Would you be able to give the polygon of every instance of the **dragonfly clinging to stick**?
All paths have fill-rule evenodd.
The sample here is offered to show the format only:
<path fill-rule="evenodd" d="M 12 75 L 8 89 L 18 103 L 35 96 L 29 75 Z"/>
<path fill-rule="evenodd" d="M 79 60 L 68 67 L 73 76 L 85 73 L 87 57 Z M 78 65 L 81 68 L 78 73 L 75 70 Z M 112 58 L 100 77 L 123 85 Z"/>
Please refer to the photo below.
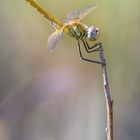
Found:
<path fill-rule="evenodd" d="M 79 49 L 80 56 L 83 60 L 95 63 L 97 63 L 101 64 L 101 62 L 88 59 L 83 57 L 81 49 L 81 41 L 86 51 L 88 53 L 100 51 L 100 50 L 102 46 L 101 44 L 96 42 L 97 39 L 99 35 L 99 30 L 97 27 L 93 26 L 88 26 L 80 22 L 84 17 L 94 9 L 96 8 L 96 4 L 94 3 L 87 6 L 79 10 L 74 11 L 67 14 L 66 15 L 66 22 L 63 22 L 52 16 L 40 7 L 35 1 L 31 0 L 25 0 L 47 19 L 50 23 L 55 29 L 55 31 L 48 39 L 48 47 L 50 51 L 53 51 L 57 44 L 59 40 L 63 38 L 64 34 L 65 34 L 76 39 L 77 41 L 77 45 Z M 92 42 L 93 44 L 91 47 L 88 42 Z"/>

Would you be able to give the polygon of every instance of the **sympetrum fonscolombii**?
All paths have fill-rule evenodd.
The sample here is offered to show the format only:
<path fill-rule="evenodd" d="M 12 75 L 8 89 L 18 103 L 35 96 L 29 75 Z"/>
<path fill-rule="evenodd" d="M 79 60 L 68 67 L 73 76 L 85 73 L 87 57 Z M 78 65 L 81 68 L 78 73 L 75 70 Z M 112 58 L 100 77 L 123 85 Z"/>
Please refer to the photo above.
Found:
<path fill-rule="evenodd" d="M 96 43 L 99 33 L 99 29 L 97 27 L 93 26 L 88 27 L 88 26 L 80 22 L 86 15 L 94 9 L 96 8 L 96 4 L 94 3 L 83 8 L 82 9 L 71 12 L 66 15 L 67 19 L 66 22 L 63 22 L 52 16 L 41 8 L 41 7 L 32 0 L 25 0 L 28 2 L 39 12 L 45 17 L 56 30 L 48 39 L 48 47 L 50 51 L 53 51 L 56 46 L 57 42 L 62 38 L 63 38 L 64 34 L 69 35 L 67 36 L 74 37 L 78 42 L 78 46 L 80 54 L 80 57 L 84 60 L 91 62 L 98 63 L 100 64 L 101 62 L 88 59 L 84 58 L 81 51 L 80 46 L 80 41 L 82 42 L 84 46 L 86 51 L 89 53 L 99 51 L 102 46 L 101 47 L 100 43 Z M 94 45 L 90 47 L 88 41 L 93 42 Z"/>

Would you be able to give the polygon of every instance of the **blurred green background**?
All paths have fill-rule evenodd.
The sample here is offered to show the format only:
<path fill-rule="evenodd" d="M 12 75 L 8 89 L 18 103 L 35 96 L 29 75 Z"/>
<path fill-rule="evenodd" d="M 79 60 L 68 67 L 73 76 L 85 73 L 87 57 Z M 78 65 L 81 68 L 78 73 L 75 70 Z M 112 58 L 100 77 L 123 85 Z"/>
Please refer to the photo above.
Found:
<path fill-rule="evenodd" d="M 66 37 L 59 43 L 54 53 L 49 53 L 47 47 L 47 39 L 54 30 L 49 24 L 45 18 L 36 11 L 24 0 L 4 0 L 0 2 L 0 139 L 3 140 L 94 140 L 101 140 L 106 139 L 105 126 L 106 128 L 106 112 L 104 95 L 102 83 L 101 67 L 99 65 L 81 61 L 79 55 L 76 45 L 76 41 L 72 38 Z M 54 0 L 36 0 L 40 6 L 53 15 L 61 19 L 65 19 L 65 14 L 73 10 L 78 9 L 94 2 L 98 4 L 97 8 L 81 21 L 88 25 L 94 25 L 100 28 L 100 33 L 99 41 L 103 43 L 107 64 L 108 75 L 112 96 L 114 100 L 114 134 L 116 140 L 138 140 L 140 137 L 140 76 L 140 61 L 139 57 L 140 53 L 140 12 L 139 8 L 140 0 L 119 0 L 115 1 L 109 0 L 76 0 Z M 94 57 L 92 53 L 86 57 Z"/>

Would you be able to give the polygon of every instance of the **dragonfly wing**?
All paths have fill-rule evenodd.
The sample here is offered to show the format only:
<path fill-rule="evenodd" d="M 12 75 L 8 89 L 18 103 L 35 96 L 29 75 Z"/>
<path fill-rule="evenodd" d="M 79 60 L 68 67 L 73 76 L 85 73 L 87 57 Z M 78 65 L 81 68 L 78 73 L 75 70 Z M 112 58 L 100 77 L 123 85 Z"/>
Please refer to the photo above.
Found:
<path fill-rule="evenodd" d="M 53 51 L 55 48 L 59 40 L 63 38 L 63 32 L 59 31 L 56 31 L 51 35 L 50 36 L 48 39 L 48 47 L 49 51 L 53 52 Z"/>
<path fill-rule="evenodd" d="M 73 11 L 67 14 L 66 15 L 67 19 L 70 20 L 79 20 L 83 19 L 86 15 L 94 9 L 96 8 L 96 4 L 94 3 L 92 4 L 91 4 L 79 10 Z"/>

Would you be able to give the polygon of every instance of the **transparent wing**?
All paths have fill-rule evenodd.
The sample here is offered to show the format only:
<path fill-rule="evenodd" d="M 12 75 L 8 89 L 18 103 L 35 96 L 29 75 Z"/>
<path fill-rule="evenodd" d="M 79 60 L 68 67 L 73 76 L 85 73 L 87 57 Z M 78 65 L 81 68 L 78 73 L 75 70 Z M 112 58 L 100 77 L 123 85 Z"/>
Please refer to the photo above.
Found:
<path fill-rule="evenodd" d="M 48 39 L 48 47 L 49 51 L 53 52 L 53 51 L 55 48 L 59 40 L 63 38 L 63 32 L 59 31 L 56 31 L 51 35 L 50 36 Z"/>
<path fill-rule="evenodd" d="M 83 19 L 86 15 L 94 9 L 96 8 L 96 4 L 94 3 L 92 4 L 91 4 L 79 10 L 73 11 L 67 14 L 66 15 L 67 19 L 70 20 L 79 20 Z"/>

